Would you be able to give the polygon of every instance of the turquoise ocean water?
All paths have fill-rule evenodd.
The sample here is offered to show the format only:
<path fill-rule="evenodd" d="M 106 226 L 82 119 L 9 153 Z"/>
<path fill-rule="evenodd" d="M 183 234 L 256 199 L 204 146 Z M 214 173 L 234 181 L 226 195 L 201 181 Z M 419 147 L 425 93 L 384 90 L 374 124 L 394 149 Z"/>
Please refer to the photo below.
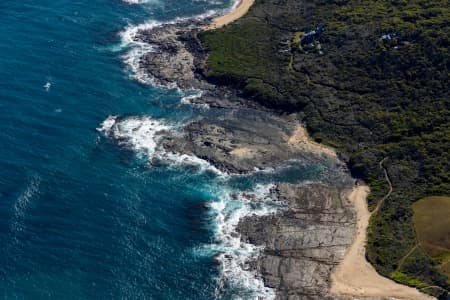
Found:
<path fill-rule="evenodd" d="M 271 182 L 309 180 L 329 176 L 326 165 L 296 164 L 278 170 L 258 172 L 248 176 L 229 176 L 215 172 L 206 162 L 189 158 L 192 163 L 181 163 L 175 158 L 157 166 L 148 165 L 149 156 L 155 155 L 151 131 L 158 126 L 167 127 L 186 122 L 199 112 L 196 107 L 180 104 L 183 91 L 158 87 L 138 82 L 126 60 L 137 53 L 134 45 L 124 43 L 124 34 L 135 26 L 148 22 L 166 22 L 179 17 L 191 17 L 231 7 L 233 1 L 185 0 L 124 1 L 116 0 L 20 0 L 2 0 L 0 4 L 0 299 L 230 299 L 237 298 L 250 299 L 260 295 L 270 298 L 274 292 L 263 288 L 261 279 L 245 268 L 245 261 L 257 255 L 259 249 L 242 243 L 231 234 L 240 217 L 249 213 L 266 214 L 282 208 L 282 204 L 273 202 L 270 192 Z M 106 126 L 104 120 L 111 120 L 118 116 L 120 131 L 113 139 L 96 129 Z M 245 190 L 261 199 L 258 204 L 232 200 L 232 195 Z"/>

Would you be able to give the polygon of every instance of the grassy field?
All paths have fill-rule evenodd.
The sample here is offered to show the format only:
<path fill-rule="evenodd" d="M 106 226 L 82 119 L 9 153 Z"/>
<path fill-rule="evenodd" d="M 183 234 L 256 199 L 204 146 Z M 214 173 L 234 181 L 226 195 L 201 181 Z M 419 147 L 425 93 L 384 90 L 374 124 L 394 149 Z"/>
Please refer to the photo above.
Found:
<path fill-rule="evenodd" d="M 248 98 L 270 107 L 284 111 L 297 112 L 314 139 L 338 149 L 346 160 L 353 175 L 364 180 L 370 187 L 369 204 L 373 209 L 387 192 L 389 187 L 379 163 L 383 160 L 394 190 L 371 220 L 368 236 L 367 256 L 378 272 L 400 282 L 419 287 L 428 287 L 426 291 L 437 296 L 450 287 L 445 271 L 449 265 L 437 267 L 435 261 L 420 247 L 416 247 L 416 238 L 413 220 L 413 202 L 430 195 L 450 195 L 450 97 L 449 93 L 450 41 L 450 4 L 448 0 L 307 0 L 257 0 L 248 14 L 237 21 L 218 30 L 201 33 L 199 37 L 208 53 L 207 67 L 201 72 L 212 82 L 232 86 Z M 296 47 L 301 32 L 309 32 L 321 24 L 326 29 L 310 47 Z M 388 34 L 392 39 L 382 39 Z"/>
<path fill-rule="evenodd" d="M 425 251 L 429 255 L 439 264 L 441 271 L 450 276 L 450 197 L 428 197 L 421 199 L 415 203 L 413 205 L 414 214 L 413 219 L 418 241 L 420 245 Z"/>

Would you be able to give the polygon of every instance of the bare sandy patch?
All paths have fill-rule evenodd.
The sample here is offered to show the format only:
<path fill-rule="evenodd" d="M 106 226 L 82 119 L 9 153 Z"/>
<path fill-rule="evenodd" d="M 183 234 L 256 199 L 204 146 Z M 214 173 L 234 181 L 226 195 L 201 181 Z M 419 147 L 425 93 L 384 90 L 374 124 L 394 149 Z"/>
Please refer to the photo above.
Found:
<path fill-rule="evenodd" d="M 334 149 L 328 147 L 315 142 L 309 137 L 304 127 L 298 124 L 292 135 L 288 139 L 287 144 L 293 149 L 307 151 L 305 152 L 321 153 L 331 158 L 337 159 L 337 155 Z"/>
<path fill-rule="evenodd" d="M 222 16 L 213 19 L 210 25 L 205 28 L 206 30 L 217 29 L 215 28 L 220 28 L 240 18 L 245 15 L 253 4 L 254 4 L 255 0 L 240 0 L 240 2 L 230 11 L 226 14 Z"/>
<path fill-rule="evenodd" d="M 246 147 L 241 147 L 243 148 L 236 148 L 229 153 L 241 159 L 246 159 L 254 157 L 254 150 L 251 149 Z"/>
<path fill-rule="evenodd" d="M 365 258 L 365 247 L 367 239 L 367 229 L 371 215 L 368 209 L 366 198 L 369 193 L 369 187 L 361 185 L 354 188 L 349 196 L 349 201 L 354 205 L 357 215 L 357 230 L 354 241 L 343 260 L 331 276 L 332 282 L 331 293 L 337 295 L 342 295 L 364 297 L 382 297 L 406 300 L 428 300 L 436 298 L 420 293 L 417 289 L 399 284 L 378 274 L 374 268 Z"/>

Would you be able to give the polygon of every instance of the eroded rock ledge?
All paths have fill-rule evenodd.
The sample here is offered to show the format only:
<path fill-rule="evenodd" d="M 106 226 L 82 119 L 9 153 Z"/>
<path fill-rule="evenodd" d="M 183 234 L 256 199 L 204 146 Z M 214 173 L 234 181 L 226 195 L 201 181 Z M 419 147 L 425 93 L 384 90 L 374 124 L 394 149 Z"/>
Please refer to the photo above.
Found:
<path fill-rule="evenodd" d="M 248 218 L 238 225 L 243 238 L 257 245 L 265 246 L 264 252 L 256 266 L 264 277 L 266 285 L 277 290 L 279 299 L 307 299 L 311 297 L 319 299 L 332 298 L 328 293 L 330 282 L 330 276 L 333 269 L 342 259 L 347 249 L 352 242 L 355 226 L 355 213 L 346 198 L 348 187 L 338 187 L 326 185 L 319 183 L 305 185 L 283 184 L 278 186 L 279 197 L 288 203 L 289 209 L 285 212 L 276 216 L 257 218 Z"/>
<path fill-rule="evenodd" d="M 307 141 L 295 139 L 297 132 L 298 121 L 293 115 L 287 116 L 280 116 L 275 114 L 247 108 L 224 109 L 219 116 L 205 116 L 193 121 L 184 127 L 183 134 L 171 136 L 167 134 L 162 143 L 163 147 L 168 151 L 191 154 L 204 159 L 210 162 L 223 171 L 231 173 L 247 173 L 257 169 L 274 168 L 289 160 L 301 160 L 305 162 L 330 159 L 327 155 L 305 147 Z M 335 160 L 336 168 L 345 166 Z"/>

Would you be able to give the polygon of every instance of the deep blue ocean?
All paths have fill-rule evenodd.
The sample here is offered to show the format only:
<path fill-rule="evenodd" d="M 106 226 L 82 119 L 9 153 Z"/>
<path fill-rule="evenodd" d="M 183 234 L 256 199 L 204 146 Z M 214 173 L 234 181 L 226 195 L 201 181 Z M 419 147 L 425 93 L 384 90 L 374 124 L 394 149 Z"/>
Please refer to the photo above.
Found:
<path fill-rule="evenodd" d="M 183 123 L 198 112 L 195 107 L 179 105 L 183 92 L 143 84 L 135 80 L 124 62 L 124 55 L 130 50 L 123 47 L 120 33 L 127 28 L 152 20 L 162 22 L 230 7 L 233 1 L 168 0 L 136 1 L 141 3 L 132 4 L 119 0 L 1 0 L 0 5 L 0 299 L 178 299 L 251 298 L 259 284 L 258 280 L 247 282 L 250 275 L 235 270 L 224 284 L 223 266 L 233 267 L 246 253 L 232 247 L 236 240 L 221 237 L 217 230 L 230 230 L 227 221 L 234 222 L 243 209 L 256 209 L 263 213 L 264 208 L 228 201 L 227 191 L 247 189 L 267 196 L 267 184 L 278 179 L 306 180 L 323 177 L 325 167 L 320 165 L 301 165 L 273 173 L 267 172 L 231 178 L 190 166 L 149 165 L 145 147 L 128 147 L 106 137 L 96 129 L 109 116 L 146 116 Z M 236 253 L 236 260 L 222 265 L 213 258 L 222 251 Z M 232 282 L 246 282 L 247 287 Z"/>

